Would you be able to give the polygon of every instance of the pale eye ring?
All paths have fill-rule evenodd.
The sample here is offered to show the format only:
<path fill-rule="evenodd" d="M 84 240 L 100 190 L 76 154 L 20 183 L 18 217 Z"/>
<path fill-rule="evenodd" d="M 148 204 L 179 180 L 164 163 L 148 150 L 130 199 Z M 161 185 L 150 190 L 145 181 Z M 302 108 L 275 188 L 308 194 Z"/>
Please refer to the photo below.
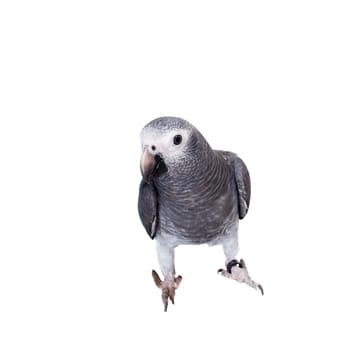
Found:
<path fill-rule="evenodd" d="M 175 145 L 180 145 L 182 141 L 182 136 L 180 135 L 175 135 L 173 139 L 174 146 Z"/>

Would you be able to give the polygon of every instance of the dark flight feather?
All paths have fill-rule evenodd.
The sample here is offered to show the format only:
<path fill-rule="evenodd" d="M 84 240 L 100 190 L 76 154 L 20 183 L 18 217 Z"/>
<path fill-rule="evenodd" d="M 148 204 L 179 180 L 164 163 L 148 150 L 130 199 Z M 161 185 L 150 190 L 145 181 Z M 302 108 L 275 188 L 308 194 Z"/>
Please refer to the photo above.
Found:
<path fill-rule="evenodd" d="M 140 184 L 139 191 L 138 206 L 138 210 L 141 221 L 151 239 L 155 237 L 157 226 L 157 220 L 158 208 L 157 193 L 155 188 L 153 182 L 147 184 L 143 179 Z"/>

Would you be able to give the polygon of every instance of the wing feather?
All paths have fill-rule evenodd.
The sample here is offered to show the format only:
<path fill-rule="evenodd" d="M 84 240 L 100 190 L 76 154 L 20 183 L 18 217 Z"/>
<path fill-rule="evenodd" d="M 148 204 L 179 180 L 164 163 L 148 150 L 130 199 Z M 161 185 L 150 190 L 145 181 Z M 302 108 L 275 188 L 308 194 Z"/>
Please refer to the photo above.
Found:
<path fill-rule="evenodd" d="M 138 206 L 138 210 L 141 221 L 146 230 L 148 234 L 152 239 L 155 237 L 157 226 L 158 202 L 157 197 L 157 193 L 153 183 L 147 183 L 142 180 L 140 184 L 139 191 Z"/>
<path fill-rule="evenodd" d="M 219 151 L 219 152 L 227 162 L 233 171 L 233 176 L 234 182 L 236 186 L 238 199 L 238 208 L 239 218 L 242 219 L 245 217 L 248 211 L 250 203 L 251 191 L 251 185 L 249 172 L 247 167 L 241 158 L 238 157 L 235 153 L 223 151 Z"/>

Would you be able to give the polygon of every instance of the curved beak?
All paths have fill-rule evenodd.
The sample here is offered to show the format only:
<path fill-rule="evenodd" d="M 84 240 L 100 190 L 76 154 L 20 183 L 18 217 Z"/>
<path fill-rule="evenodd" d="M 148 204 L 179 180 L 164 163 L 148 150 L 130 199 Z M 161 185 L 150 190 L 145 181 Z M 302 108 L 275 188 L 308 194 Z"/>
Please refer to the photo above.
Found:
<path fill-rule="evenodd" d="M 143 178 L 146 183 L 150 183 L 153 177 L 158 177 L 162 175 L 168 171 L 168 169 L 163 159 L 160 154 L 152 155 L 147 148 L 146 146 L 143 150 L 141 157 L 140 165 L 141 171 Z"/>
<path fill-rule="evenodd" d="M 142 153 L 141 157 L 140 166 L 142 175 L 145 182 L 149 183 L 151 178 L 151 176 L 156 165 L 156 161 L 154 156 L 148 151 L 147 147 L 145 147 Z"/>

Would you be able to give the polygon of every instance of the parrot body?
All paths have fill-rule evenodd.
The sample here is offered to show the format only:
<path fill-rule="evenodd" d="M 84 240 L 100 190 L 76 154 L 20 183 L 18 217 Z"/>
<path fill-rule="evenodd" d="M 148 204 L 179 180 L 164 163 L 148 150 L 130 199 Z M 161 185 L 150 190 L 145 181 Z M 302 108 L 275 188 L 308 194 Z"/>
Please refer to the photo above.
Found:
<path fill-rule="evenodd" d="M 250 279 L 243 260 L 239 261 L 235 260 L 238 250 L 238 234 L 239 219 L 243 219 L 248 211 L 250 200 L 250 178 L 248 170 L 243 161 L 235 153 L 213 150 L 197 129 L 185 120 L 173 117 L 162 117 L 149 122 L 141 132 L 142 153 L 141 162 L 141 170 L 143 177 L 140 186 L 138 207 L 141 220 L 148 234 L 156 240 L 158 259 L 164 278 L 163 282 L 154 270 L 153 277 L 156 284 L 162 291 L 162 298 L 166 312 L 169 298 L 174 303 L 175 292 L 183 277 L 175 277 L 174 250 L 178 245 L 206 243 L 210 245 L 222 244 L 225 255 L 227 270 L 218 270 L 222 275 L 248 284 L 262 292 L 262 287 Z"/>

